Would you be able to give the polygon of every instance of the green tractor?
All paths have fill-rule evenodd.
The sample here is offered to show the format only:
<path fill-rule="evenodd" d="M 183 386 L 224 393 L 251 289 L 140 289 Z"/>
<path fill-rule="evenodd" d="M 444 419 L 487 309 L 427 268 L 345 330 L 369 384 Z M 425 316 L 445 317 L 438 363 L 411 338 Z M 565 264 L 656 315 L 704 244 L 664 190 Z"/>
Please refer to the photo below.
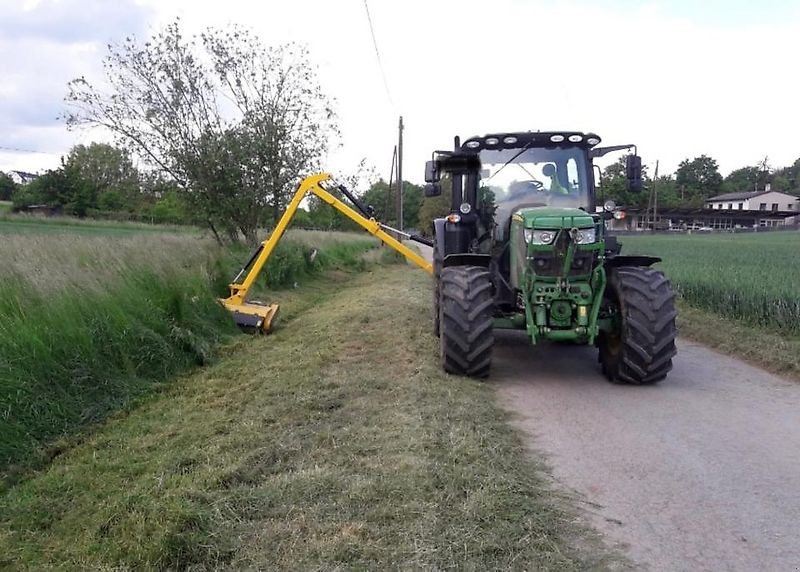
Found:
<path fill-rule="evenodd" d="M 606 232 L 606 221 L 614 217 L 612 203 L 596 210 L 593 159 L 614 151 L 635 148 L 632 144 L 598 148 L 601 138 L 589 132 L 527 132 L 494 134 L 467 139 L 463 144 L 456 137 L 454 151 L 436 151 L 426 166 L 426 197 L 440 195 L 446 179 L 452 187 L 450 214 L 433 222 L 434 332 L 440 339 L 441 362 L 446 372 L 480 378 L 490 374 L 495 328 L 524 329 L 533 344 L 547 341 L 597 345 L 602 371 L 611 382 L 648 385 L 662 380 L 670 370 L 675 353 L 676 315 L 672 286 L 662 272 L 651 267 L 659 257 L 622 255 L 620 243 Z M 630 192 L 642 191 L 641 158 L 634 152 L 626 157 L 626 173 Z"/>

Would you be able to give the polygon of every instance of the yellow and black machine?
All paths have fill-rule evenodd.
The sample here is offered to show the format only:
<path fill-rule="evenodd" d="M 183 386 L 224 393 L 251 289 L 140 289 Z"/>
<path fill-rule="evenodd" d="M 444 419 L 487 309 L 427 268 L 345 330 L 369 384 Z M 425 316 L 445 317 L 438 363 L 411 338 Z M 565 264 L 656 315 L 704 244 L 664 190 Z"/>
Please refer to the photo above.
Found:
<path fill-rule="evenodd" d="M 399 252 L 412 262 L 427 272 L 432 274 L 432 265 L 414 251 L 407 247 L 389 233 L 393 233 L 432 247 L 432 242 L 418 236 L 404 233 L 376 220 L 371 207 L 365 205 L 344 186 L 336 182 L 330 174 L 322 173 L 307 177 L 301 182 L 285 212 L 268 238 L 257 248 L 229 286 L 230 296 L 219 301 L 232 313 L 237 324 L 243 329 L 257 333 L 268 333 L 279 311 L 279 305 L 248 300 L 248 294 L 267 261 L 290 224 L 305 196 L 312 193 L 352 220 L 381 241 Z M 331 191 L 337 190 L 352 203 L 353 207 L 340 200 Z"/>

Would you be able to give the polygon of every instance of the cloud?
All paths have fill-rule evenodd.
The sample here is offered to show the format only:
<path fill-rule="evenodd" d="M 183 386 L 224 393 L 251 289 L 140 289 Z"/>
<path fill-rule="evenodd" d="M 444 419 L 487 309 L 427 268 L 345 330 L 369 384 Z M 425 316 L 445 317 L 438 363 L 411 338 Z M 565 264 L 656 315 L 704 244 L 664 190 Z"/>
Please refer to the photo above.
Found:
<path fill-rule="evenodd" d="M 57 166 L 59 157 L 80 137 L 67 132 L 60 118 L 64 111 L 64 98 L 67 82 L 78 76 L 100 74 L 102 57 L 108 41 L 118 41 L 130 34 L 143 34 L 152 16 L 152 11 L 129 0 L 110 2 L 99 0 L 49 0 L 26 6 L 22 2 L 2 7 L 3 16 L 0 20 L 0 75 L 3 79 L 0 89 L 0 148 L 0 170 L 19 168 L 38 170 Z M 11 148 L 36 151 L 36 154 L 8 150 Z"/>
<path fill-rule="evenodd" d="M 423 163 L 434 149 L 451 147 L 454 134 L 466 136 L 505 130 L 572 129 L 598 132 L 607 144 L 636 142 L 651 170 L 658 159 L 661 173 L 674 171 L 681 160 L 707 153 L 719 161 L 723 173 L 769 156 L 775 166 L 791 164 L 799 154 L 795 141 L 800 124 L 794 100 L 800 86 L 793 59 L 800 30 L 798 8 L 759 5 L 757 18 L 743 0 L 716 0 L 713 10 L 692 0 L 494 0 L 409 1 L 400 3 L 368 0 L 393 103 L 387 101 L 362 2 L 297 1 L 276 3 L 239 0 L 138 0 L 143 3 L 91 1 L 90 8 L 77 0 L 38 2 L 30 13 L 18 8 L 0 24 L 0 73 L 13 79 L 0 85 L 0 125 L 9 116 L 23 118 L 26 127 L 47 124 L 63 97 L 66 81 L 79 75 L 96 78 L 107 38 L 143 33 L 148 23 L 160 26 L 179 16 L 187 33 L 235 22 L 253 28 L 268 45 L 297 40 L 308 44 L 327 94 L 336 98 L 343 135 L 342 147 L 332 153 L 327 164 L 331 170 L 348 170 L 364 157 L 387 177 L 397 130 L 397 117 L 402 114 L 406 123 L 404 172 L 410 180 L 420 181 Z M 17 91 L 5 98 L 11 84 Z"/>
<path fill-rule="evenodd" d="M 54 43 L 62 44 L 106 42 L 120 38 L 127 34 L 138 34 L 144 31 L 149 21 L 149 12 L 131 0 L 116 1 L 98 0 L 46 0 L 32 4 L 28 8 L 22 2 L 2 7 L 3 16 L 0 20 L 0 35 L 5 41 L 35 38 Z"/>

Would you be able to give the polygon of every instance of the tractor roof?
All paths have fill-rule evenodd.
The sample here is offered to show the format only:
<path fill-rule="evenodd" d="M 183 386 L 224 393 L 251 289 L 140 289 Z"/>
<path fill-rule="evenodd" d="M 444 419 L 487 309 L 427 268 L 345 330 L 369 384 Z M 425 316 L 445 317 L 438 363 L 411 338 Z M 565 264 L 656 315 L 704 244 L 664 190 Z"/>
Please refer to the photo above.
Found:
<path fill-rule="evenodd" d="M 599 144 L 601 140 L 596 134 L 571 131 L 529 132 L 513 132 L 489 134 L 482 136 L 476 136 L 468 138 L 461 146 L 461 150 L 477 152 L 484 149 L 518 149 L 528 147 L 543 147 L 547 148 L 564 147 L 580 147 L 589 149 Z"/>

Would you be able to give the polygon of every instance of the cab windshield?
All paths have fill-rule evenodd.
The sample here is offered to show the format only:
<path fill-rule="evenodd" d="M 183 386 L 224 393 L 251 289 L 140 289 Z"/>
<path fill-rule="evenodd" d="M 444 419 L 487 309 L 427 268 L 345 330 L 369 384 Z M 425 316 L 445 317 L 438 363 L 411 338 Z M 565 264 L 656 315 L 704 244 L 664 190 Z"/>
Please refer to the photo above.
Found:
<path fill-rule="evenodd" d="M 496 221 L 498 225 L 504 225 L 515 210 L 526 207 L 547 206 L 581 208 L 589 209 L 590 204 L 587 163 L 584 149 L 574 147 L 562 149 L 531 148 L 520 152 L 521 149 L 481 150 L 480 155 L 482 169 L 479 187 L 488 188 L 494 193 L 496 207 Z"/>

